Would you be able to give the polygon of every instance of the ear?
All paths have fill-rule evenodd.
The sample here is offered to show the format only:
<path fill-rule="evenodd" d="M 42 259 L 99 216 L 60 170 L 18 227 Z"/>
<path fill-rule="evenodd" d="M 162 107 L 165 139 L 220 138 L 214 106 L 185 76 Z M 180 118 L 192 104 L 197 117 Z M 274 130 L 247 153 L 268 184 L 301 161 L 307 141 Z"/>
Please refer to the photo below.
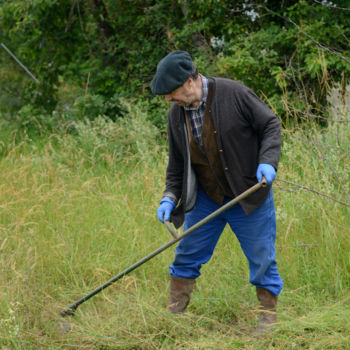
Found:
<path fill-rule="evenodd" d="M 196 89 L 196 82 L 192 79 L 194 78 L 190 77 L 186 80 L 186 83 L 185 83 L 188 90 L 193 91 Z"/>
<path fill-rule="evenodd" d="M 185 86 L 186 84 L 188 88 L 193 88 L 194 86 L 194 81 L 192 77 L 189 77 L 185 83 L 184 84 Z"/>

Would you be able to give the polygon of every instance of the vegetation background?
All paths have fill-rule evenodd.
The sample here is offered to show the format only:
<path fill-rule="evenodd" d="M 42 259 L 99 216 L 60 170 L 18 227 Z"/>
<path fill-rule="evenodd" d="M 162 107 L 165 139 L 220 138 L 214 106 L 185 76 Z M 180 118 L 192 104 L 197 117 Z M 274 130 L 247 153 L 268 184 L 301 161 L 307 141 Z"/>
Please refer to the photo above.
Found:
<path fill-rule="evenodd" d="M 267 1 L 103 0 L 0 0 L 0 349 L 350 349 L 350 248 L 349 141 L 350 11 L 347 1 Z M 168 296 L 168 266 L 174 257 L 172 247 L 81 306 L 70 322 L 71 330 L 64 334 L 59 311 L 172 238 L 156 218 L 156 210 L 163 187 L 167 158 L 166 133 L 167 103 L 151 94 L 149 87 L 159 59 L 173 49 L 189 50 L 202 73 L 240 80 L 253 89 L 280 118 L 283 128 L 283 151 L 274 191 L 277 210 L 278 232 L 277 244 L 279 268 L 286 284 L 279 300 L 279 323 L 271 335 L 257 341 L 249 336 L 257 323 L 256 298 L 248 280 L 248 267 L 237 242 L 229 230 L 225 231 L 212 259 L 203 269 L 187 315 L 174 318 L 164 310 Z M 8 52 L 6 47 L 36 76 L 37 82 L 27 74 Z"/>

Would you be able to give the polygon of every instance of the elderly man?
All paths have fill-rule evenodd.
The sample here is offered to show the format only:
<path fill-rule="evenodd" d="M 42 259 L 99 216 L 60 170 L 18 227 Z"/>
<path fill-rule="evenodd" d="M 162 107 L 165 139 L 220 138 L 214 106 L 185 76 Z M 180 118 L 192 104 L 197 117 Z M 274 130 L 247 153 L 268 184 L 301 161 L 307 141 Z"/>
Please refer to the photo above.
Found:
<path fill-rule="evenodd" d="M 185 313 L 194 286 L 202 265 L 209 261 L 224 227 L 228 223 L 240 242 L 241 247 L 249 262 L 250 274 L 250 281 L 256 288 L 257 296 L 260 302 L 260 318 L 257 333 L 267 330 L 269 326 L 276 322 L 276 310 L 277 298 L 283 286 L 283 282 L 277 271 L 275 255 L 276 222 L 273 196 L 271 184 L 275 178 L 280 155 L 281 138 L 279 120 L 263 102 L 248 88 L 239 82 L 221 78 L 208 78 L 198 73 L 189 54 L 183 51 L 173 51 L 159 62 L 151 87 L 153 94 L 164 95 L 167 101 L 174 102 L 169 110 L 168 121 L 169 160 L 166 175 L 166 185 L 158 212 L 159 221 L 171 220 L 177 228 L 184 223 L 184 231 L 190 227 L 265 177 L 268 185 L 251 195 L 181 240 L 175 251 L 175 258 L 170 268 L 170 298 L 168 310 L 173 313 Z"/>

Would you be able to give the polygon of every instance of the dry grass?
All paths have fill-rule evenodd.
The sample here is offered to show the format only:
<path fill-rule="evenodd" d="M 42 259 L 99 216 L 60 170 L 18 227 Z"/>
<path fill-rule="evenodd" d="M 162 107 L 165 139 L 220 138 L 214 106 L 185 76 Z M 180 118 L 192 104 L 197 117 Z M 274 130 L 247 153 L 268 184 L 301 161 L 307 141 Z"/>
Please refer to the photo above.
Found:
<path fill-rule="evenodd" d="M 173 248 L 169 249 L 81 306 L 72 321 L 72 330 L 62 336 L 57 328 L 61 321 L 59 311 L 170 239 L 166 229 L 156 220 L 156 209 L 163 185 L 166 160 L 165 149 L 154 141 L 154 130 L 136 118 L 131 124 L 113 126 L 100 121 L 92 125 L 78 125 L 76 136 L 64 135 L 51 136 L 42 147 L 28 140 L 16 145 L 7 144 L 0 168 L 0 349 L 124 349 L 348 349 L 350 342 L 349 314 L 350 308 L 349 207 L 280 181 L 276 182 L 275 191 L 278 225 L 278 264 L 286 285 L 279 302 L 279 323 L 272 335 L 257 341 L 249 336 L 257 323 L 255 290 L 249 285 L 247 264 L 236 240 L 229 230 L 225 231 L 211 261 L 203 269 L 187 315 L 175 317 L 164 311 L 168 295 L 168 267 L 173 257 Z M 345 202 L 349 202 L 345 192 L 349 192 L 349 123 L 332 125 L 322 131 L 316 128 L 285 133 L 282 158 L 278 177 L 313 189 Z"/>

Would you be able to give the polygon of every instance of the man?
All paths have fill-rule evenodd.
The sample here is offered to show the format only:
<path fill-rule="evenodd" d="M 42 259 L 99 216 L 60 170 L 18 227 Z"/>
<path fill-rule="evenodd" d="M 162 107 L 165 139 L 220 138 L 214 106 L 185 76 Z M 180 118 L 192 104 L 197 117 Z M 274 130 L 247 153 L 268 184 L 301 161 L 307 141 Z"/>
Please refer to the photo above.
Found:
<path fill-rule="evenodd" d="M 261 189 L 207 223 L 180 241 L 176 248 L 174 261 L 170 267 L 170 300 L 167 309 L 173 313 L 185 312 L 194 286 L 202 265 L 208 261 L 227 222 L 235 234 L 249 263 L 250 273 L 250 281 L 256 288 L 257 296 L 260 302 L 260 318 L 257 333 L 265 332 L 270 325 L 276 323 L 276 310 L 277 298 L 284 284 L 277 271 L 275 256 L 276 223 L 273 196 L 271 185 L 275 177 L 280 155 L 281 138 L 279 120 L 263 102 L 248 88 L 241 83 L 227 79 L 217 78 L 207 78 L 199 74 L 189 54 L 183 51 L 173 51 L 159 62 L 151 87 L 153 94 L 164 95 L 166 100 L 174 102 L 169 110 L 168 121 L 169 160 L 166 175 L 166 187 L 157 213 L 160 221 L 171 220 L 177 228 L 184 222 L 184 231 L 262 179 L 266 178 L 268 186 Z"/>

